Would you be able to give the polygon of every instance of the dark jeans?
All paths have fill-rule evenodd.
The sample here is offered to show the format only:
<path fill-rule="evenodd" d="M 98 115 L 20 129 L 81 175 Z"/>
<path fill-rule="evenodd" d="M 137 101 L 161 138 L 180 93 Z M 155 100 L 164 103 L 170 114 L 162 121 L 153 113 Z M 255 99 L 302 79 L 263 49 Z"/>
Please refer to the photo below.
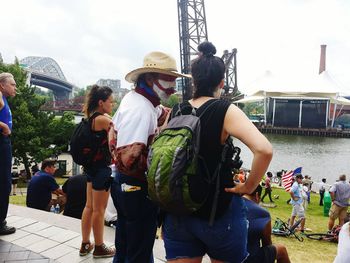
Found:
<path fill-rule="evenodd" d="M 323 200 L 325 191 L 319 191 L 320 196 L 320 200 L 319 205 L 322 206 L 323 206 Z"/>
<path fill-rule="evenodd" d="M 270 200 L 270 202 L 274 202 L 273 201 L 271 197 L 271 195 L 272 189 L 270 188 L 265 188 L 265 190 L 264 194 L 261 199 L 262 203 L 266 195 L 268 195 Z"/>
<path fill-rule="evenodd" d="M 131 263 L 148 262 L 153 263 L 153 253 L 152 253 L 157 227 L 157 212 L 158 208 L 153 204 L 147 196 L 147 183 L 126 175 L 122 174 L 117 171 L 116 176 L 112 184 L 111 191 L 111 195 L 118 214 L 118 217 L 116 226 L 115 245 L 117 252 L 113 260 L 114 263 Z M 135 186 L 132 188 L 129 186 Z"/>
<path fill-rule="evenodd" d="M 11 177 L 12 156 L 12 150 L 11 143 L 9 137 L 6 137 L 0 134 L 0 223 L 2 223 L 6 218 L 8 210 L 9 201 L 9 197 L 11 190 L 11 182 L 12 176 Z"/>

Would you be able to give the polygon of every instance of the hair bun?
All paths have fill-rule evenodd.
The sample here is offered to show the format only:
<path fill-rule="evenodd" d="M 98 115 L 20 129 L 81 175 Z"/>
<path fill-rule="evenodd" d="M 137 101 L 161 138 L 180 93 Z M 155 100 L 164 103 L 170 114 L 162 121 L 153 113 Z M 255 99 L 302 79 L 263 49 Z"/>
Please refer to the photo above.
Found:
<path fill-rule="evenodd" d="M 212 56 L 216 54 L 216 48 L 211 42 L 205 41 L 207 42 L 202 42 L 198 47 L 198 51 L 202 53 L 205 56 Z"/>

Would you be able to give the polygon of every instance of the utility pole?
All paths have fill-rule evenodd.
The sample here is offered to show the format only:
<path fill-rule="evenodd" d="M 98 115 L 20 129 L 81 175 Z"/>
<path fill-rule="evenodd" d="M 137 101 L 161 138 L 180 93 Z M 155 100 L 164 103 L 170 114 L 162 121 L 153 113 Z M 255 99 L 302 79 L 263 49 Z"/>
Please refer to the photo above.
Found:
<path fill-rule="evenodd" d="M 190 67 L 192 58 L 197 55 L 197 48 L 200 43 L 208 40 L 207 26 L 206 21 L 205 13 L 204 0 L 177 0 L 178 8 L 179 36 L 180 47 L 181 69 L 182 72 L 188 74 L 190 73 Z M 185 101 L 191 99 L 193 91 L 192 86 L 191 80 L 183 77 L 181 83 L 183 99 Z"/>

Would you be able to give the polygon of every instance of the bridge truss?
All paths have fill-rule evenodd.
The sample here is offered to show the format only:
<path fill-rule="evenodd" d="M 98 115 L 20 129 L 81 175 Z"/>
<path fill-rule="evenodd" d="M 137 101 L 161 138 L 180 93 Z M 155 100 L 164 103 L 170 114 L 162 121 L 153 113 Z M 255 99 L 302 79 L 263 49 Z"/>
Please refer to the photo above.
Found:
<path fill-rule="evenodd" d="M 28 75 L 28 82 L 32 85 L 34 85 L 47 88 L 53 91 L 56 100 L 65 100 L 69 98 L 72 92 L 74 85 L 68 82 L 61 69 L 57 62 L 53 59 L 49 57 L 28 56 L 21 60 L 20 61 L 20 65 L 27 71 Z"/>

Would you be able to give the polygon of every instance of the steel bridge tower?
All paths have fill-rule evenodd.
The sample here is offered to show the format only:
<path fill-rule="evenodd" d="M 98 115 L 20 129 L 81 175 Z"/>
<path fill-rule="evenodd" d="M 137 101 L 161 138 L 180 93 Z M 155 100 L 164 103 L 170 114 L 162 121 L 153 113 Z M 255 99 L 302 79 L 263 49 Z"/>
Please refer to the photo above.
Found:
<path fill-rule="evenodd" d="M 180 47 L 181 69 L 182 72 L 187 74 L 190 73 L 191 56 L 194 56 L 198 53 L 197 48 L 200 43 L 208 40 L 208 36 L 207 29 L 205 13 L 204 0 L 177 0 L 178 8 L 179 35 Z M 192 85 L 189 79 L 182 78 L 182 90 L 183 100 L 188 100 L 192 98 Z"/>
<path fill-rule="evenodd" d="M 188 74 L 190 71 L 191 59 L 198 54 L 197 48 L 200 43 L 208 40 L 208 36 L 205 12 L 204 0 L 177 0 L 178 10 L 179 34 L 181 67 L 181 71 Z M 222 58 L 226 66 L 224 91 L 222 97 L 227 99 L 234 100 L 239 92 L 237 86 L 237 72 L 236 59 L 237 49 L 232 49 L 232 51 L 225 50 L 221 58 Z M 180 83 L 182 90 L 183 100 L 188 100 L 192 98 L 192 84 L 190 80 L 183 77 Z"/>
<path fill-rule="evenodd" d="M 237 65 L 236 58 L 237 50 L 235 47 L 230 53 L 228 50 L 224 50 L 222 57 L 221 57 L 225 64 L 226 69 L 225 74 L 225 82 L 224 91 L 221 96 L 223 98 L 234 100 L 239 99 L 238 97 L 240 93 L 238 90 L 237 83 Z"/>

